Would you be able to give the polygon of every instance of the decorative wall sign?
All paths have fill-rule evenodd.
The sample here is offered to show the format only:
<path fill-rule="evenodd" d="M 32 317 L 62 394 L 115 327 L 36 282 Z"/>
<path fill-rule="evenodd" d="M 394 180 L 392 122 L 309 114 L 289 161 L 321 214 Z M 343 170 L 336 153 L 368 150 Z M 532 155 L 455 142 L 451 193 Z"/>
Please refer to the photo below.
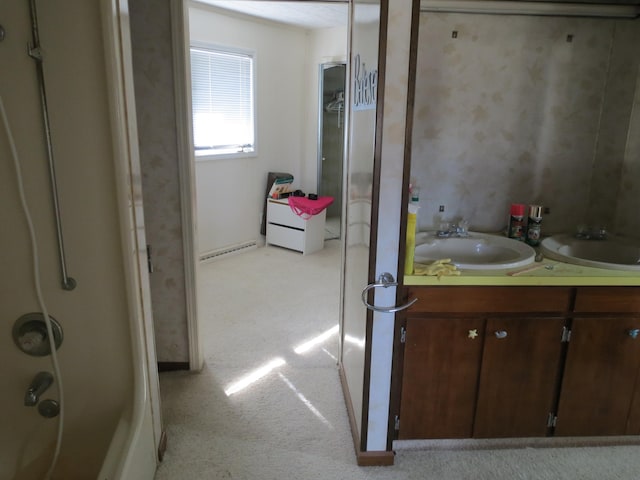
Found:
<path fill-rule="evenodd" d="M 360 54 L 356 54 L 353 67 L 354 75 L 353 102 L 353 110 L 367 110 L 376 108 L 377 98 L 378 76 L 378 70 L 367 71 L 366 64 L 361 61 Z"/>

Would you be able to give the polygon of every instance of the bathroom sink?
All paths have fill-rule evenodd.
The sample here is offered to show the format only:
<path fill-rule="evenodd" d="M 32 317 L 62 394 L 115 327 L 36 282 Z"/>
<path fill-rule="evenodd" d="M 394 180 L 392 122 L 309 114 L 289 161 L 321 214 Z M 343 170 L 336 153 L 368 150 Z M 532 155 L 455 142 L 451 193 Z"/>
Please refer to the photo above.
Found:
<path fill-rule="evenodd" d="M 480 270 L 488 270 L 514 268 L 528 265 L 534 261 L 536 253 L 534 249 L 522 242 L 498 235 L 487 234 L 472 232 L 466 237 L 439 238 L 432 232 L 421 232 L 416 235 L 415 261 L 421 263 L 427 263 L 442 259 L 449 258 L 459 269 Z"/>
<path fill-rule="evenodd" d="M 568 234 L 562 234 L 549 237 L 541 242 L 541 249 L 544 255 L 555 260 L 577 265 L 608 269 L 634 271 L 640 271 L 640 242 L 610 235 L 605 240 L 590 240 L 580 239 Z"/>

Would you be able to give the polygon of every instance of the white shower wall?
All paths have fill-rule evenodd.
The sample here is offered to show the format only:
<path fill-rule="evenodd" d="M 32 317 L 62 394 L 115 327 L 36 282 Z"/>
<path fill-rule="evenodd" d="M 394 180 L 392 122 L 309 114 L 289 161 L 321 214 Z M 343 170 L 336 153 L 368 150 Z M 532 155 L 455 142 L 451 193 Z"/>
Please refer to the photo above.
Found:
<path fill-rule="evenodd" d="M 22 166 L 27 199 L 32 213 L 39 244 L 43 292 L 50 314 L 59 321 L 64 331 L 64 341 L 58 352 L 65 392 L 65 425 L 57 478 L 96 478 L 120 418 L 133 402 L 132 345 L 114 167 L 113 135 L 111 130 L 100 1 L 81 0 L 38 2 L 40 27 L 64 235 L 69 273 L 78 283 L 74 291 L 62 291 L 40 103 L 34 61 L 27 55 L 25 47 L 31 39 L 28 2 L 3 2 L 0 6 L 0 17 L 8 35 L 0 45 L 0 63 L 11 68 L 3 68 L 0 77 L 0 89 L 11 125 Z M 12 342 L 11 331 L 14 321 L 23 314 L 41 310 L 35 298 L 31 250 L 27 227 L 20 206 L 14 168 L 6 134 L 0 131 L 0 204 L 2 208 L 2 234 L 0 238 L 0 264 L 4 273 L 0 279 L 0 308 L 3 330 L 0 340 L 0 367 L 2 382 L 0 409 L 2 413 L 0 477 L 20 480 L 41 479 L 50 464 L 58 419 L 43 419 L 34 407 L 23 407 L 24 391 L 38 371 L 52 371 L 50 357 L 33 357 L 22 353 Z M 42 398 L 58 398 L 57 380 Z"/>

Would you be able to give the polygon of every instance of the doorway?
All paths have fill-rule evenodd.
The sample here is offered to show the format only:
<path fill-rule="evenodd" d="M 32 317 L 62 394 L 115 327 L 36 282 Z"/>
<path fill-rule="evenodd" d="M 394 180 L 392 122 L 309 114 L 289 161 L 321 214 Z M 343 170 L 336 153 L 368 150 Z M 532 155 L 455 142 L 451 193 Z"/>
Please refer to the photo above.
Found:
<path fill-rule="evenodd" d="M 198 247 L 196 260 L 205 253 L 229 250 L 228 256 L 253 255 L 253 249 L 275 252 L 279 247 L 261 247 L 260 225 L 265 199 L 264 194 L 268 171 L 281 171 L 293 174 L 297 182 L 296 186 L 309 193 L 319 191 L 317 162 L 319 105 L 318 74 L 319 65 L 325 63 L 337 64 L 346 59 L 347 39 L 347 5 L 318 2 L 306 2 L 294 9 L 299 14 L 312 18 L 318 6 L 335 8 L 342 16 L 341 25 L 318 28 L 286 26 L 263 19 L 258 19 L 225 9 L 241 2 L 216 2 L 215 6 L 185 2 L 182 12 L 184 65 L 185 84 L 189 85 L 187 70 L 192 31 L 203 29 L 203 18 L 194 19 L 189 10 L 195 7 L 225 18 L 218 28 L 204 28 L 207 32 L 227 36 L 205 39 L 207 43 L 255 50 L 257 61 L 257 152 L 255 156 L 235 159 L 194 160 L 193 155 L 188 163 L 196 186 L 191 203 L 196 200 L 192 216 L 197 217 Z M 208 263 L 199 261 L 195 281 L 198 294 L 197 313 L 189 322 L 191 331 L 199 337 L 191 346 L 199 348 L 199 366 L 203 364 L 205 354 L 203 344 L 211 328 L 205 323 L 214 321 L 219 312 L 212 311 L 211 298 L 215 296 L 220 303 L 230 302 L 232 297 L 220 298 L 217 292 L 209 291 L 202 280 L 205 269 L 225 269 L 227 253 Z M 272 276 L 285 279 L 284 272 L 299 277 L 316 276 L 313 272 L 305 273 L 305 265 L 311 262 L 298 253 L 289 252 L 288 260 L 273 267 Z M 339 176 L 331 193 L 338 205 L 332 211 L 335 218 L 340 219 L 342 174 L 338 167 Z M 336 243 L 325 249 L 334 252 L 340 248 L 339 227 L 326 236 Z M 249 269 L 234 288 L 244 291 L 248 277 L 256 275 L 254 269 Z M 270 3 L 286 9 L 281 2 L 251 2 L 257 7 L 269 9 Z M 267 289 L 257 284 L 261 291 L 254 291 L 251 295 L 268 296 Z M 186 107 L 181 116 L 187 124 L 192 121 Z M 339 305 L 338 292 L 325 300 Z M 235 247 L 253 242 L 253 248 L 235 250 Z M 344 110 L 340 115 L 340 130 L 344 131 Z M 189 128 L 182 133 L 190 144 Z M 258 36 L 265 30 L 270 30 L 263 40 Z M 336 267 L 336 285 L 339 279 L 339 263 Z M 191 94 L 187 86 L 179 95 Z M 342 141 L 337 140 L 339 154 L 342 149 Z M 329 328 L 309 335 L 325 333 Z M 337 341 L 337 331 L 330 341 Z M 307 37 L 310 44 L 301 45 Z M 337 112 L 331 113 L 337 122 Z M 268 331 L 263 325 L 258 331 Z M 238 185 L 243 188 L 238 196 Z M 329 181 L 328 170 L 325 175 Z"/>
<path fill-rule="evenodd" d="M 345 99 L 346 63 L 326 63 L 319 66 L 319 88 L 318 151 L 318 193 L 323 196 L 330 196 L 334 198 L 334 203 L 327 208 L 327 238 L 340 238 L 341 232 L 343 168 L 345 133 Z"/>

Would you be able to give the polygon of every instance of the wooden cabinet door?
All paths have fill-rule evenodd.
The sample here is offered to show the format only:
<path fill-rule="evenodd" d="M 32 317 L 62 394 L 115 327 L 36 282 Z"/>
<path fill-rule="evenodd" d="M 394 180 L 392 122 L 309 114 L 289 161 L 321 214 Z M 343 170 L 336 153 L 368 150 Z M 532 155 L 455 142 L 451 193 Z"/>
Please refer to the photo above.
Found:
<path fill-rule="evenodd" d="M 640 337 L 634 338 L 630 333 L 635 329 L 640 328 L 640 318 L 574 318 L 560 397 L 555 435 L 571 436 L 622 435 L 628 434 L 627 428 L 631 407 L 634 401 L 634 392 L 640 364 Z"/>
<path fill-rule="evenodd" d="M 469 438 L 472 433 L 473 422 L 484 331 L 484 320 L 475 318 L 410 318 L 407 321 L 401 400 L 399 439 Z"/>
<path fill-rule="evenodd" d="M 562 348 L 562 336 L 565 318 L 492 318 L 487 320 L 474 431 L 474 437 L 481 438 L 546 436 L 548 429 L 547 424 L 549 415 L 553 410 L 555 400 Z"/>

